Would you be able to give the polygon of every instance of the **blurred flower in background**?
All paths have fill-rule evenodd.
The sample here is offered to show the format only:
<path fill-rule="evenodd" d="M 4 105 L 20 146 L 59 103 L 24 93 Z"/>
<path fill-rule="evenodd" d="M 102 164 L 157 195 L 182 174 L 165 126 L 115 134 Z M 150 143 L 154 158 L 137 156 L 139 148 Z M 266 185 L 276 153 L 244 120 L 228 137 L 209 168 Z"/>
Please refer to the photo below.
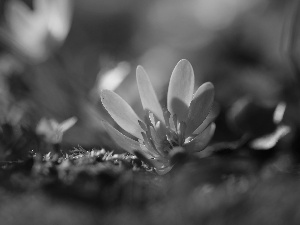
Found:
<path fill-rule="evenodd" d="M 65 39 L 69 31 L 72 17 L 72 0 L 33 0 L 33 9 L 29 8 L 30 7 L 20 0 L 10 0 L 4 6 L 4 21 L 0 28 L 0 38 L 8 47 L 25 61 L 27 62 L 36 63 L 43 61 L 54 51 L 60 46 Z"/>
<path fill-rule="evenodd" d="M 50 119 L 42 118 L 38 124 L 36 128 L 36 133 L 39 135 L 43 136 L 46 141 L 47 142 L 53 144 L 58 144 L 62 142 L 63 134 L 72 127 L 74 126 L 77 121 L 77 118 L 73 117 L 70 118 L 60 123 L 53 119 Z"/>

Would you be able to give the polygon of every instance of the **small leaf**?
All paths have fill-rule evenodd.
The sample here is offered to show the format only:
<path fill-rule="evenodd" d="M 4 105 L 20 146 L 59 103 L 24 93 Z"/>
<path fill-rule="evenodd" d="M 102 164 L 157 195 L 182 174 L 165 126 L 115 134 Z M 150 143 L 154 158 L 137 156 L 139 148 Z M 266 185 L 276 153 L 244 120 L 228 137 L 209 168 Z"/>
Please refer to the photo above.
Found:
<path fill-rule="evenodd" d="M 120 148 L 121 148 L 132 154 L 134 154 L 135 151 L 142 151 L 140 145 L 140 143 L 124 135 L 111 126 L 108 122 L 104 121 L 102 121 L 103 124 L 106 130 L 110 136 Z"/>
<path fill-rule="evenodd" d="M 108 90 L 103 90 L 101 93 L 101 101 L 105 108 L 118 125 L 126 131 L 138 138 L 142 139 L 141 131 L 142 132 L 143 132 L 142 128 L 140 126 L 138 121 L 140 120 L 139 118 L 133 110 L 120 96 L 113 92 Z"/>
<path fill-rule="evenodd" d="M 139 66 L 138 65 L 136 72 L 136 76 L 138 88 L 141 100 L 144 110 L 150 110 L 158 119 L 159 120 L 164 123 L 164 121 L 163 112 L 154 90 L 149 78 L 143 67 Z"/>
<path fill-rule="evenodd" d="M 279 140 L 290 132 L 290 127 L 281 125 L 283 126 L 279 126 L 274 132 L 270 134 L 254 140 L 250 143 L 250 147 L 257 150 L 267 150 L 272 148 L 276 145 Z"/>
<path fill-rule="evenodd" d="M 169 111 L 172 115 L 176 114 L 178 118 L 179 122 L 183 121 L 185 122 L 187 118 L 188 114 L 188 108 L 192 99 L 194 88 L 194 74 L 193 69 L 188 60 L 182 59 L 178 63 L 175 67 L 171 76 L 169 85 L 168 90 L 167 103 L 167 107 Z"/>
<path fill-rule="evenodd" d="M 183 145 L 183 146 L 186 150 L 186 151 L 191 153 L 194 152 L 203 150 L 208 144 L 213 136 L 214 132 L 216 127 L 214 123 L 213 123 L 207 127 L 204 131 L 189 142 L 188 143 Z"/>
<path fill-rule="evenodd" d="M 194 132 L 203 122 L 209 113 L 211 109 L 214 99 L 214 86 L 209 82 L 208 82 L 201 85 L 196 92 L 190 105 L 189 110 L 187 124 L 186 136 L 188 136 Z"/>

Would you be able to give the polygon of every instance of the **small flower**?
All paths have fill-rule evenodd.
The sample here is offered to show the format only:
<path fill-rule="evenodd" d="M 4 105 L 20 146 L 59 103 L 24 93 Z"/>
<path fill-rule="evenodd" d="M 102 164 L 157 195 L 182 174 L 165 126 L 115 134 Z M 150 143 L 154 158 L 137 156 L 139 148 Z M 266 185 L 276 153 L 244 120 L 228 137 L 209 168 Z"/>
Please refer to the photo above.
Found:
<path fill-rule="evenodd" d="M 5 22 L 1 28 L 0 26 L 0 39 L 11 48 L 13 52 L 16 52 L 29 62 L 34 63 L 42 61 L 48 58 L 48 57 L 65 39 L 69 31 L 72 17 L 72 0 L 34 0 L 33 3 L 33 10 L 32 10 L 20 0 L 11 0 L 6 3 L 4 16 Z"/>
<path fill-rule="evenodd" d="M 72 117 L 60 123 L 53 119 L 48 119 L 42 118 L 38 124 L 36 128 L 36 134 L 44 136 L 46 142 L 53 144 L 57 144 L 61 143 L 62 139 L 64 133 L 73 126 L 74 126 L 77 121 L 77 117 Z"/>
<path fill-rule="evenodd" d="M 102 103 L 108 112 L 118 125 L 130 134 L 137 138 L 138 142 L 122 134 L 105 121 L 103 123 L 106 129 L 114 141 L 122 148 L 132 154 L 136 153 L 142 156 L 152 163 L 158 173 L 163 174 L 171 170 L 172 166 L 170 159 L 170 154 L 174 151 L 180 149 L 188 153 L 202 150 L 207 146 L 215 131 L 215 124 L 212 122 L 214 118 L 208 115 L 212 106 L 214 98 L 214 88 L 212 84 L 208 82 L 201 85 L 193 96 L 194 84 L 194 74 L 192 66 L 188 61 L 183 59 L 176 66 L 171 76 L 168 90 L 167 103 L 167 109 L 163 109 L 159 102 L 146 72 L 140 65 L 137 69 L 137 83 L 142 104 L 145 111 L 145 115 L 144 122 L 140 119 L 129 105 L 118 95 L 112 91 L 107 90 L 103 90 L 101 94 L 101 99 Z"/>

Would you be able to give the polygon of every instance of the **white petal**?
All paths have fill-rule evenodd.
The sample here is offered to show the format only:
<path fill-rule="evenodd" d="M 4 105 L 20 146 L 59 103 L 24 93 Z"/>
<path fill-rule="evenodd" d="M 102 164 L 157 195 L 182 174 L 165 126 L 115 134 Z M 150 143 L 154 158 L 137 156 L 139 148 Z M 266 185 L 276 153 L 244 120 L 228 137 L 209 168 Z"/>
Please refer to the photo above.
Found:
<path fill-rule="evenodd" d="M 195 152 L 203 150 L 208 144 L 213 136 L 214 132 L 216 127 L 214 123 L 213 123 L 207 127 L 204 131 L 189 142 L 183 145 L 187 152 Z"/>
<path fill-rule="evenodd" d="M 150 110 L 158 119 L 159 120 L 164 123 L 164 121 L 163 112 L 154 90 L 149 78 L 143 67 L 139 66 L 138 65 L 136 72 L 136 77 L 140 96 L 143 107 L 146 110 Z"/>
<path fill-rule="evenodd" d="M 72 117 L 66 120 L 61 123 L 60 124 L 59 126 L 61 131 L 64 132 L 69 129 L 73 126 L 75 125 L 75 123 L 79 120 L 75 117 Z"/>
<path fill-rule="evenodd" d="M 278 104 L 274 112 L 273 117 L 273 122 L 277 124 L 281 122 L 283 118 L 285 112 L 286 106 L 287 105 L 283 102 L 282 102 Z"/>
<path fill-rule="evenodd" d="M 110 124 L 105 121 L 102 121 L 103 124 L 106 130 L 110 136 L 120 148 L 121 148 L 132 154 L 134 154 L 134 151 L 138 151 L 142 152 L 140 145 L 140 143 L 124 135 L 111 126 Z"/>
<path fill-rule="evenodd" d="M 209 82 L 208 82 L 201 85 L 196 92 L 193 97 L 193 99 L 191 103 L 189 108 L 188 119 L 186 123 L 187 124 L 186 135 L 187 137 L 195 131 L 202 123 L 210 112 L 214 99 L 214 86 Z"/>
<path fill-rule="evenodd" d="M 187 118 L 188 114 L 188 108 L 192 99 L 194 88 L 194 74 L 193 69 L 188 60 L 182 59 L 178 63 L 175 67 L 171 76 L 169 85 L 168 90 L 167 103 L 167 107 L 169 111 L 172 115 L 176 114 L 179 122 L 183 121 L 185 122 Z"/>
<path fill-rule="evenodd" d="M 279 140 L 290 132 L 290 127 L 281 125 L 283 126 L 279 126 L 273 133 L 254 140 L 250 143 L 250 145 L 253 149 L 262 150 L 267 150 L 272 148 L 276 145 Z"/>
<path fill-rule="evenodd" d="M 36 133 L 39 135 L 44 135 L 49 133 L 50 132 L 54 132 L 54 131 L 51 124 L 49 120 L 45 118 L 42 118 L 37 125 L 36 129 Z"/>
<path fill-rule="evenodd" d="M 213 108 L 211 110 L 205 119 L 202 123 L 192 134 L 193 135 L 197 135 L 201 133 L 205 129 L 215 120 L 218 114 L 218 112 L 215 112 Z"/>
<path fill-rule="evenodd" d="M 140 139 L 142 139 L 141 131 L 142 132 L 143 132 L 142 128 L 140 126 L 138 121 L 140 120 L 139 118 L 133 110 L 128 104 L 126 101 L 125 101 L 118 95 L 112 91 L 107 90 L 103 90 L 101 93 L 101 101 L 105 108 L 111 116 L 120 127 L 134 136 Z"/>

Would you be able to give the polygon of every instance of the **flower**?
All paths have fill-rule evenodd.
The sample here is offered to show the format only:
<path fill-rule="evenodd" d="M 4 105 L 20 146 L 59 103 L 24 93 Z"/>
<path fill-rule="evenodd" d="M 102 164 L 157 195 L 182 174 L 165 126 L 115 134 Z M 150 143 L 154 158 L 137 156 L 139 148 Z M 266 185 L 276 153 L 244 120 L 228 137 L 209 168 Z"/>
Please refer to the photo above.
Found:
<path fill-rule="evenodd" d="M 62 139 L 64 133 L 73 126 L 74 126 L 77 121 L 77 117 L 72 117 L 60 123 L 53 119 L 48 119 L 42 118 L 38 124 L 36 128 L 36 134 L 44 136 L 46 142 L 53 144 L 57 144 L 61 143 Z"/>
<path fill-rule="evenodd" d="M 146 72 L 141 66 L 138 66 L 136 73 L 139 92 L 142 104 L 145 111 L 145 115 L 144 122 L 140 119 L 129 105 L 118 95 L 112 91 L 104 89 L 101 93 L 101 100 L 103 105 L 114 120 L 119 126 L 130 134 L 137 138 L 137 141 L 124 135 L 114 128 L 108 122 L 103 121 L 105 128 L 115 142 L 122 148 L 130 153 L 142 155 L 145 158 L 155 167 L 157 173 L 162 174 L 166 173 L 172 169 L 172 164 L 169 156 L 176 150 L 182 150 L 188 153 L 202 150 L 207 146 L 215 131 L 215 124 L 212 122 L 214 118 L 209 115 L 214 99 L 214 86 L 209 82 L 202 84 L 193 96 L 194 86 L 194 73 L 190 62 L 184 59 L 179 61 L 174 69 L 170 79 L 167 98 L 167 109 L 163 109 L 159 102 Z"/>
<path fill-rule="evenodd" d="M 6 3 L 4 16 L 5 22 L 1 28 L 0 26 L 0 38 L 13 52 L 17 52 L 24 59 L 32 63 L 35 63 L 43 61 L 48 58 L 51 53 L 64 41 L 69 31 L 72 17 L 72 0 L 33 0 L 33 11 L 26 4 L 19 0 L 11 0 Z"/>

